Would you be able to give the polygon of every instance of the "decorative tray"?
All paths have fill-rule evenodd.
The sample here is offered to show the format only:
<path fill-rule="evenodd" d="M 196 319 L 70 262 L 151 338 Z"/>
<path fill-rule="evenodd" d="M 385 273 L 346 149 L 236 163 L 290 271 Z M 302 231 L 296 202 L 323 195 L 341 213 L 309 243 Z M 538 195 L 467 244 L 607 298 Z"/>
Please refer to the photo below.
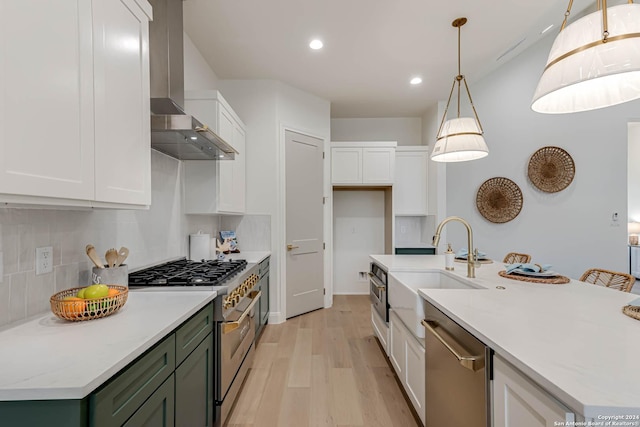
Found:
<path fill-rule="evenodd" d="M 521 281 L 533 283 L 548 284 L 565 284 L 570 282 L 570 278 L 563 276 L 559 275 L 551 277 L 533 277 L 516 274 L 507 274 L 505 270 L 499 272 L 499 276 L 510 279 Z"/>
<path fill-rule="evenodd" d="M 64 320 L 75 321 L 81 321 L 95 319 L 108 316 L 116 312 L 126 303 L 128 296 L 128 287 L 117 285 L 107 285 L 110 291 L 110 295 L 102 298 L 88 299 L 77 298 L 76 296 L 79 290 L 83 287 L 67 289 L 53 295 L 50 299 L 51 311 L 58 317 Z M 67 299 L 70 297 L 75 297 L 72 299 Z"/>

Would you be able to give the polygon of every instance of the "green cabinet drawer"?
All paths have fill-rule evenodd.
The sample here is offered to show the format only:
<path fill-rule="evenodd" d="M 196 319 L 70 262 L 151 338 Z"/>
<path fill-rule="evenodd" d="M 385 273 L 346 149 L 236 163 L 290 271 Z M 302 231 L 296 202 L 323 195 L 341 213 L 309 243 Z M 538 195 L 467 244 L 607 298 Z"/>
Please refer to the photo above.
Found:
<path fill-rule="evenodd" d="M 94 427 L 105 427 L 122 426 L 154 392 L 173 372 L 176 366 L 175 359 L 176 347 L 174 334 L 171 334 L 163 341 L 131 365 L 96 393 L 92 394 L 90 400 L 90 425 Z"/>
<path fill-rule="evenodd" d="M 206 337 L 175 371 L 175 420 L 176 426 L 212 426 L 214 418 L 214 386 L 213 343 L 212 333 Z"/>
<path fill-rule="evenodd" d="M 182 362 L 200 343 L 213 329 L 213 305 L 211 302 L 181 326 L 177 329 L 175 334 L 176 340 L 176 366 L 179 366 Z"/>
<path fill-rule="evenodd" d="M 175 406 L 174 401 L 175 391 L 175 384 L 174 377 L 172 374 L 149 398 L 122 427 L 173 427 L 175 424 Z"/>

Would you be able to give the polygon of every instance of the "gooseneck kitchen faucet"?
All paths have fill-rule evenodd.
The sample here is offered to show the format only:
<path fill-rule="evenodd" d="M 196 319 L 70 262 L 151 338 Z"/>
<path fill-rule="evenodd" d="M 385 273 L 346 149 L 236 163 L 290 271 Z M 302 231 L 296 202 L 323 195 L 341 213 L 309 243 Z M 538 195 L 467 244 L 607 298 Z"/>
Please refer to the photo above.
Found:
<path fill-rule="evenodd" d="M 433 241 L 432 242 L 434 246 L 438 245 L 440 239 L 440 235 L 444 225 L 451 221 L 457 221 L 462 223 L 466 227 L 468 240 L 467 265 L 467 277 L 471 278 L 475 278 L 475 271 L 477 255 L 477 250 L 474 251 L 473 246 L 473 234 L 472 229 L 470 225 L 467 221 L 460 217 L 455 216 L 451 216 L 446 218 L 437 226 L 436 233 L 433 237 Z"/>

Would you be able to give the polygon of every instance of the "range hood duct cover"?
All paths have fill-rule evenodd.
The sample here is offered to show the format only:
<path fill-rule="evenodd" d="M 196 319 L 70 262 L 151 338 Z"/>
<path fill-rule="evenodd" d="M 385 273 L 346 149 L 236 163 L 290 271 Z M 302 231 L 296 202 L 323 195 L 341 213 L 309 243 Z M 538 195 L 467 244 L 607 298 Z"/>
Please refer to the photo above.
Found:
<path fill-rule="evenodd" d="M 233 160 L 237 152 L 232 146 L 195 118 L 184 112 L 184 67 L 183 44 L 183 23 L 182 0 L 150 0 L 153 10 L 154 18 L 149 27 L 149 49 L 151 92 L 151 148 L 182 160 Z"/>

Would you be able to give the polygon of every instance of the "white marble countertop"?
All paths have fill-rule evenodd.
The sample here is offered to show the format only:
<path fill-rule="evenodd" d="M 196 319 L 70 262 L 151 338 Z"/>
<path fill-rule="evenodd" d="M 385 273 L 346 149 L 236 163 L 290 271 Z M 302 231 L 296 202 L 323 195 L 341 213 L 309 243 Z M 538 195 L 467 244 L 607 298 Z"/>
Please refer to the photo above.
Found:
<path fill-rule="evenodd" d="M 419 289 L 420 295 L 492 348 L 570 408 L 587 417 L 596 419 L 600 415 L 640 414 L 640 322 L 621 313 L 622 307 L 639 296 L 576 281 L 561 285 L 527 283 L 500 277 L 497 273 L 505 267 L 500 261 L 476 268 L 476 279 L 471 279 L 486 290 Z M 371 259 L 392 271 L 444 269 L 444 256 L 371 255 Z M 456 264 L 454 273 L 466 278 L 466 264 Z M 495 287 L 502 286 L 504 291 Z"/>
<path fill-rule="evenodd" d="M 243 251 L 239 253 L 234 253 L 226 254 L 225 257 L 227 259 L 245 259 L 249 263 L 258 263 L 262 261 L 272 254 L 270 251 Z"/>
<path fill-rule="evenodd" d="M 82 322 L 70 322 L 58 319 L 51 313 L 42 314 L 0 330 L 0 401 L 60 399 L 82 399 L 164 337 L 217 296 L 216 292 L 159 292 L 147 293 L 130 291 L 127 302 L 119 311 L 108 317 Z"/>

